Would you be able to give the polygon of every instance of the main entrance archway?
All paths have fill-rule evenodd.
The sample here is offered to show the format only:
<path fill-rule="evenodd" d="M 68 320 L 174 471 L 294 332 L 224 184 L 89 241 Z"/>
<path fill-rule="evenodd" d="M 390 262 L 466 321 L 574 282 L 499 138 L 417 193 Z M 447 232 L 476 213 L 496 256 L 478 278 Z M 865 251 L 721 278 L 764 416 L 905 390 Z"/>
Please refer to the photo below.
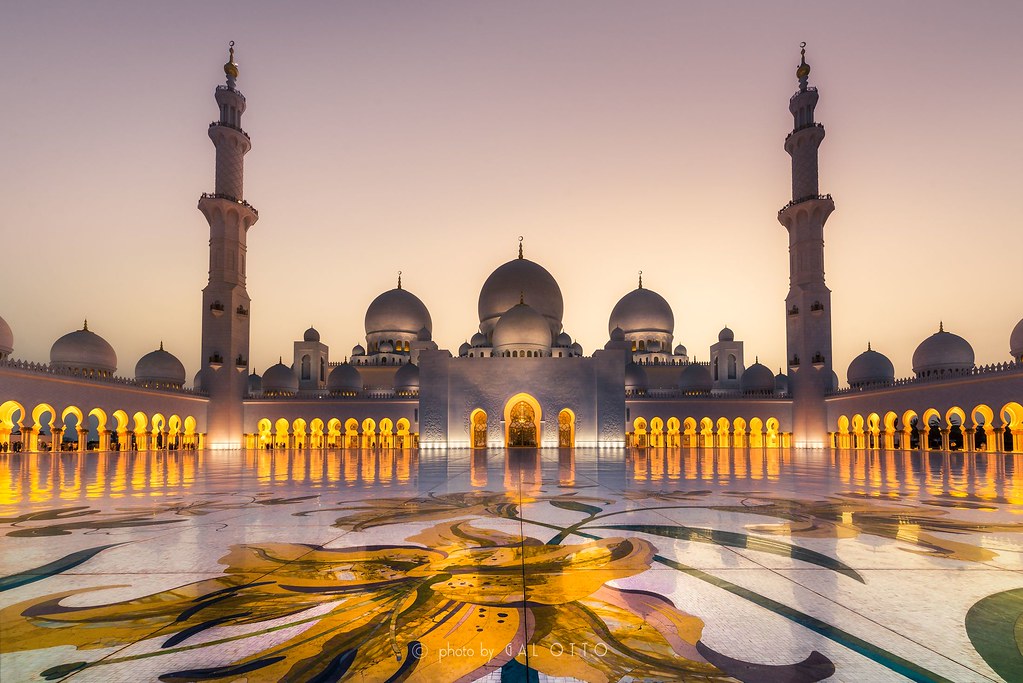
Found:
<path fill-rule="evenodd" d="M 505 404 L 505 413 L 506 446 L 511 447 L 538 447 L 542 412 L 539 403 L 530 395 L 522 393 L 514 396 Z"/>

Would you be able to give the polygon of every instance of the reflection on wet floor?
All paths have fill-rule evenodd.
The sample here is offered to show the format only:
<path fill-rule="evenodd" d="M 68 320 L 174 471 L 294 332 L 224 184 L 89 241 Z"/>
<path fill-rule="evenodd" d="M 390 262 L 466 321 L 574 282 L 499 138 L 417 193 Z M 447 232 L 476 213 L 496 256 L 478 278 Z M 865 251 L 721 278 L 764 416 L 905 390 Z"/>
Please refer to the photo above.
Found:
<path fill-rule="evenodd" d="M 750 448 L 427 450 L 402 449 L 0 453 L 0 661 L 4 680 L 28 680 L 337 680 L 347 675 L 356 680 L 708 680 L 1023 680 L 1020 633 L 1013 625 L 1023 617 L 1023 454 Z"/>
<path fill-rule="evenodd" d="M 256 486 L 307 486 L 315 490 L 349 488 L 414 491 L 421 476 L 431 481 L 467 468 L 470 488 L 520 487 L 598 485 L 612 490 L 687 487 L 695 483 L 723 487 L 762 483 L 791 490 L 821 487 L 871 494 L 944 495 L 1023 503 L 1023 454 L 875 451 L 794 451 L 786 449 L 598 449 L 533 449 L 433 451 L 363 450 L 246 451 L 242 455 L 203 451 L 156 452 L 18 453 L 0 455 L 0 505 L 97 498 L 152 497 L 216 485 L 225 475 Z"/>

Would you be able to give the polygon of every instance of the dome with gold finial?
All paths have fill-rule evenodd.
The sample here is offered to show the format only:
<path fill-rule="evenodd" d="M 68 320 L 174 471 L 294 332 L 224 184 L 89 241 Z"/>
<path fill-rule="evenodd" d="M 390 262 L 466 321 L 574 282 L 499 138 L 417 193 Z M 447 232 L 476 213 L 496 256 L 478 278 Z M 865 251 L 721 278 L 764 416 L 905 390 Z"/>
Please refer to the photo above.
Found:
<path fill-rule="evenodd" d="M 811 66 L 805 61 L 806 43 L 802 42 L 800 45 L 801 49 L 801 61 L 796 70 L 796 76 L 801 82 L 806 80 L 811 72 Z"/>
<path fill-rule="evenodd" d="M 113 348 L 106 340 L 88 329 L 87 321 L 85 321 L 82 329 L 68 333 L 55 341 L 50 350 L 50 363 L 52 367 L 89 375 L 110 376 L 116 371 L 117 359 Z"/>
<path fill-rule="evenodd" d="M 239 74 L 238 65 L 234 60 L 234 41 L 232 40 L 229 44 L 229 59 L 227 63 L 225 63 L 224 68 L 225 75 L 232 79 L 237 79 Z"/>

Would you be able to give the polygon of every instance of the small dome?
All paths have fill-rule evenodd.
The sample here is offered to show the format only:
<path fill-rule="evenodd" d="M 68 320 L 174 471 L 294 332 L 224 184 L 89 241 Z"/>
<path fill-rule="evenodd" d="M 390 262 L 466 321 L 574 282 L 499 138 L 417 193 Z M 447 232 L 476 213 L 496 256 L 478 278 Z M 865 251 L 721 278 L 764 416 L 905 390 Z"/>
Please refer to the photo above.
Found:
<path fill-rule="evenodd" d="M 320 342 L 320 334 L 315 328 L 311 327 L 304 332 L 303 338 L 305 342 Z"/>
<path fill-rule="evenodd" d="M 160 347 L 140 358 L 135 367 L 135 380 L 144 383 L 165 384 L 180 387 L 184 385 L 186 377 L 185 368 L 178 358 L 164 350 L 161 341 Z"/>
<path fill-rule="evenodd" d="M 571 347 L 572 351 L 577 355 L 582 356 L 583 354 L 583 349 L 580 343 L 574 342 Z"/>
<path fill-rule="evenodd" d="M 685 346 L 680 344 L 675 347 L 674 352 L 674 356 L 687 356 L 687 350 Z"/>
<path fill-rule="evenodd" d="M 357 345 L 353 347 L 351 355 L 353 356 L 364 356 L 366 353 L 365 348 L 361 344 L 357 344 Z"/>
<path fill-rule="evenodd" d="M 572 341 L 571 336 L 564 332 L 557 335 L 555 346 L 560 347 L 569 347 L 572 345 Z"/>
<path fill-rule="evenodd" d="M 465 342 L 459 346 L 459 356 L 466 356 L 469 352 L 471 348 L 472 348 L 468 342 Z"/>
<path fill-rule="evenodd" d="M 684 368 L 680 375 L 678 385 L 679 389 L 684 393 L 708 393 L 712 390 L 713 383 L 709 366 L 695 363 L 691 363 Z"/>
<path fill-rule="evenodd" d="M 628 293 L 619 300 L 612 310 L 608 325 L 609 332 L 618 326 L 627 334 L 645 332 L 672 334 L 674 327 L 674 317 L 671 307 L 663 297 L 652 290 L 640 287 Z"/>
<path fill-rule="evenodd" d="M 789 390 L 789 378 L 783 373 L 779 372 L 775 377 L 775 392 L 778 394 L 786 394 Z"/>
<path fill-rule="evenodd" d="M 328 378 L 328 390 L 333 393 L 338 393 L 361 392 L 364 385 L 362 376 L 358 369 L 348 363 L 342 363 L 333 369 Z"/>
<path fill-rule="evenodd" d="M 262 391 L 262 378 L 258 373 L 254 372 L 248 376 L 247 387 L 249 393 L 252 394 L 258 393 Z"/>
<path fill-rule="evenodd" d="M 279 362 L 266 370 L 262 376 L 262 388 L 265 393 L 269 394 L 273 393 L 290 394 L 297 392 L 299 385 L 298 377 L 290 367 Z"/>
<path fill-rule="evenodd" d="M 1020 320 L 1014 328 L 1010 336 L 1010 352 L 1013 358 L 1018 361 L 1023 360 L 1023 320 Z"/>
<path fill-rule="evenodd" d="M 420 374 L 418 366 L 412 363 L 406 363 L 400 367 L 394 376 L 394 388 L 396 392 L 406 392 L 419 389 L 420 383 Z"/>
<path fill-rule="evenodd" d="M 521 257 L 505 263 L 491 273 L 482 287 L 478 302 L 478 310 L 481 332 L 492 333 L 496 326 L 498 319 L 524 299 L 537 312 L 547 320 L 551 336 L 561 331 L 564 306 L 562 294 L 557 282 L 547 270 L 538 264 Z"/>
<path fill-rule="evenodd" d="M 831 372 L 831 381 L 829 391 L 837 391 L 840 385 L 839 377 L 833 369 Z"/>
<path fill-rule="evenodd" d="M 432 341 L 432 335 L 431 328 L 425 327 L 421 327 L 417 333 L 417 341 L 426 342 Z"/>
<path fill-rule="evenodd" d="M 611 330 L 609 337 L 611 342 L 621 342 L 625 341 L 625 333 L 621 327 L 616 327 Z"/>
<path fill-rule="evenodd" d="M 640 365 L 631 361 L 625 367 L 625 387 L 626 391 L 639 392 L 646 391 L 648 387 L 648 379 L 646 370 Z"/>
<path fill-rule="evenodd" d="M 889 384 L 895 380 L 895 371 L 892 362 L 884 355 L 871 349 L 869 343 L 867 350 L 855 357 L 848 367 L 847 374 L 847 380 L 850 386 L 855 387 L 870 384 Z"/>
<path fill-rule="evenodd" d="M 13 333 L 7 322 L 0 316 L 0 358 L 6 357 L 8 355 L 13 351 L 13 344 L 14 342 Z"/>
<path fill-rule="evenodd" d="M 740 379 L 740 388 L 743 393 L 754 394 L 770 394 L 774 392 L 775 388 L 775 376 L 766 365 L 755 362 L 754 364 L 745 369 Z"/>
<path fill-rule="evenodd" d="M 394 353 L 394 345 L 391 343 L 386 341 L 379 344 L 379 353 Z"/>
<path fill-rule="evenodd" d="M 432 330 L 432 321 L 429 311 L 420 299 L 407 290 L 398 287 L 387 291 L 375 298 L 368 307 L 365 318 L 365 328 L 367 336 L 372 334 L 397 332 L 416 335 L 421 329 Z"/>
<path fill-rule="evenodd" d="M 198 391 L 202 391 L 202 370 L 200 369 L 194 376 L 192 386 L 193 390 Z"/>
<path fill-rule="evenodd" d="M 500 316 L 493 334 L 493 343 L 495 350 L 499 351 L 507 347 L 530 347 L 534 350 L 542 350 L 549 351 L 551 344 L 551 329 L 545 317 L 526 303 L 519 303 Z"/>
<path fill-rule="evenodd" d="M 729 342 L 734 341 L 734 333 L 731 329 L 726 326 L 719 332 L 718 339 L 719 342 Z"/>
<path fill-rule="evenodd" d="M 76 370 L 90 370 L 109 374 L 113 374 L 116 370 L 117 361 L 115 352 L 108 342 L 98 335 L 88 330 L 87 322 L 83 329 L 66 334 L 55 341 L 50 350 L 50 365 L 57 368 Z"/>
<path fill-rule="evenodd" d="M 957 335 L 944 331 L 942 324 L 937 332 L 922 341 L 914 352 L 912 360 L 913 372 L 920 376 L 934 373 L 953 372 L 967 370 L 974 367 L 975 357 L 973 348 L 966 340 Z"/>
<path fill-rule="evenodd" d="M 470 343 L 472 347 L 485 347 L 490 346 L 486 335 L 481 332 L 476 332 L 471 338 Z"/>

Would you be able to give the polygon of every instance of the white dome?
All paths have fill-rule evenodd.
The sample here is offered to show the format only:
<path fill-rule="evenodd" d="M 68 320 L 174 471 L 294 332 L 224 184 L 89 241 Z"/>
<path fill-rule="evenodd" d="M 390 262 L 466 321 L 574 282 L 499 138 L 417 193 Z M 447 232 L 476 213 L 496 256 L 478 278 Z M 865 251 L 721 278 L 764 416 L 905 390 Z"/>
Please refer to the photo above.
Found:
<path fill-rule="evenodd" d="M 959 336 L 945 331 L 942 324 L 937 332 L 922 341 L 914 352 L 912 360 L 913 372 L 918 375 L 936 373 L 963 371 L 974 367 L 975 357 L 972 347 L 966 340 Z"/>
<path fill-rule="evenodd" d="M 624 295 L 614 307 L 610 316 L 608 326 L 609 332 L 619 327 L 627 334 L 645 332 L 656 332 L 672 335 L 674 327 L 674 318 L 672 310 L 664 298 L 652 290 L 639 287 Z"/>
<path fill-rule="evenodd" d="M 740 388 L 743 393 L 758 394 L 770 394 L 774 392 L 775 388 L 775 377 L 768 367 L 756 361 L 754 364 L 745 369 L 740 379 Z"/>
<path fill-rule="evenodd" d="M 786 394 L 789 390 L 789 378 L 783 373 L 779 372 L 775 377 L 775 391 L 779 394 Z"/>
<path fill-rule="evenodd" d="M 382 293 L 371 302 L 365 315 L 365 328 L 367 336 L 372 334 L 397 332 L 415 335 L 424 328 L 432 332 L 432 321 L 429 311 L 420 299 L 408 291 L 400 288 L 395 288 Z"/>
<path fill-rule="evenodd" d="M 621 342 L 625 341 L 625 337 L 624 332 L 621 327 L 616 327 L 610 331 L 609 340 L 612 342 Z"/>
<path fill-rule="evenodd" d="M 1020 360 L 1023 356 L 1023 320 L 1020 320 L 1014 328 L 1010 336 L 1010 353 L 1015 360 Z"/>
<path fill-rule="evenodd" d="M 304 332 L 303 338 L 305 342 L 320 342 L 320 334 L 315 328 L 311 327 Z"/>
<path fill-rule="evenodd" d="M 648 387 L 648 379 L 646 370 L 640 365 L 631 361 L 625 367 L 625 387 L 626 391 L 645 391 Z"/>
<path fill-rule="evenodd" d="M 522 298 L 546 319 L 552 336 L 561 331 L 564 305 L 561 290 L 553 276 L 539 264 L 521 257 L 499 266 L 486 280 L 479 295 L 478 310 L 481 331 L 485 334 L 490 334 L 494 331 L 498 318 L 517 305 Z"/>
<path fill-rule="evenodd" d="M 734 333 L 731 329 L 726 326 L 719 332 L 718 339 L 719 342 L 729 342 L 734 341 Z"/>
<path fill-rule="evenodd" d="M 695 363 L 691 363 L 684 368 L 681 373 L 678 384 L 679 389 L 684 393 L 707 393 L 711 391 L 713 385 L 711 373 L 709 367 L 705 365 Z"/>
<path fill-rule="evenodd" d="M 265 393 L 295 393 L 299 387 L 299 382 L 298 378 L 291 368 L 279 362 L 266 370 L 262 376 L 262 388 Z"/>
<path fill-rule="evenodd" d="M 361 344 L 357 344 L 357 345 L 353 347 L 351 355 L 353 356 L 364 356 L 366 353 L 365 348 Z"/>
<path fill-rule="evenodd" d="M 262 391 L 262 378 L 258 373 L 254 372 L 248 376 L 247 386 L 249 394 L 254 394 Z"/>
<path fill-rule="evenodd" d="M 477 332 L 471 337 L 470 344 L 473 347 L 485 347 L 490 346 L 487 337 L 481 332 Z"/>
<path fill-rule="evenodd" d="M 328 390 L 335 393 L 340 392 L 358 392 L 362 391 L 364 385 L 362 376 L 358 369 L 347 363 L 343 363 L 333 369 L 328 378 Z"/>
<path fill-rule="evenodd" d="M 572 351 L 579 356 L 583 355 L 583 349 L 580 343 L 574 342 L 571 346 Z"/>
<path fill-rule="evenodd" d="M 202 368 L 194 375 L 193 379 L 192 388 L 196 391 L 202 391 Z"/>
<path fill-rule="evenodd" d="M 895 371 L 892 362 L 884 355 L 871 349 L 869 343 L 867 350 L 855 357 L 848 367 L 847 374 L 847 380 L 849 385 L 854 387 L 869 384 L 889 384 L 895 380 Z"/>
<path fill-rule="evenodd" d="M 459 356 L 466 356 L 469 352 L 471 348 L 472 348 L 468 342 L 465 342 L 459 346 Z"/>
<path fill-rule="evenodd" d="M 400 392 L 405 391 L 418 390 L 420 383 L 420 372 L 418 366 L 412 363 L 406 363 L 400 367 L 394 376 L 394 389 Z"/>
<path fill-rule="evenodd" d="M 0 357 L 3 357 L 9 354 L 13 351 L 13 344 L 14 342 L 13 333 L 7 322 L 0 316 Z"/>
<path fill-rule="evenodd" d="M 117 361 L 115 352 L 108 342 L 98 335 L 88 330 L 87 323 L 82 329 L 66 334 L 55 341 L 50 350 L 50 365 L 59 368 L 79 370 L 90 370 L 113 374 L 116 370 Z"/>
<path fill-rule="evenodd" d="M 424 326 L 420 328 L 417 334 L 417 341 L 425 342 L 432 341 L 432 323 L 430 327 Z"/>
<path fill-rule="evenodd" d="M 674 355 L 679 356 L 687 356 L 687 350 L 685 346 L 680 344 L 675 347 L 674 351 Z"/>
<path fill-rule="evenodd" d="M 559 347 L 571 347 L 572 343 L 571 336 L 564 332 L 557 335 L 557 340 L 555 345 Z"/>
<path fill-rule="evenodd" d="M 161 341 L 159 349 L 153 351 L 140 358 L 135 367 L 135 379 L 140 382 L 147 383 L 167 384 L 179 387 L 184 385 L 186 377 L 185 368 L 178 358 L 165 350 Z"/>
<path fill-rule="evenodd" d="M 513 347 L 525 347 L 532 350 L 538 350 L 549 351 L 551 344 L 551 329 L 545 317 L 526 303 L 519 303 L 500 316 L 493 333 L 493 348 L 499 352 L 503 349 Z"/>
<path fill-rule="evenodd" d="M 394 345 L 389 342 L 385 341 L 379 345 L 379 349 L 380 353 L 394 353 Z"/>

